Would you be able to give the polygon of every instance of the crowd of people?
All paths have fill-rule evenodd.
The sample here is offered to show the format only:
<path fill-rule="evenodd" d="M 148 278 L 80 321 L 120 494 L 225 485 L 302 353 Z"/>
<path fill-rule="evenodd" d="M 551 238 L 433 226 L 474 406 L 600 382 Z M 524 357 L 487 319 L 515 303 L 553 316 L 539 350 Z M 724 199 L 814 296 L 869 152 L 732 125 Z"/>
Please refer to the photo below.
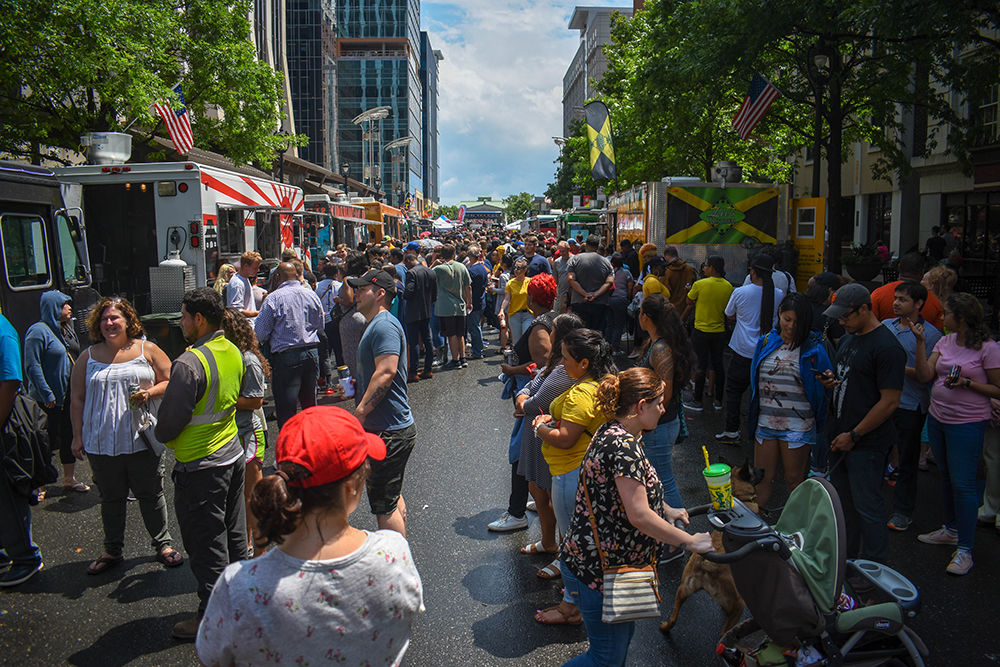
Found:
<path fill-rule="evenodd" d="M 689 522 L 672 464 L 674 447 L 688 438 L 687 424 L 709 409 L 725 414 L 718 443 L 751 446 L 763 475 L 756 496 L 765 519 L 776 516 L 778 470 L 791 491 L 809 475 L 829 476 L 839 491 L 847 519 L 848 555 L 886 561 L 889 531 L 908 531 L 917 500 L 917 472 L 933 460 L 941 472 L 945 525 L 917 540 L 955 547 L 946 569 L 957 576 L 971 571 L 976 521 L 1000 523 L 1000 345 L 989 337 L 980 301 L 955 288 L 955 272 L 914 252 L 899 259 L 899 280 L 870 289 L 829 272 L 810 277 L 804 292 L 768 251 L 752 256 L 744 284 L 733 285 L 720 255 L 691 265 L 673 248 L 622 241 L 610 248 L 596 235 L 567 239 L 474 232 L 441 240 L 392 241 L 332 249 L 313 271 L 289 250 L 269 272 L 253 250 L 220 269 L 215 284 L 185 294 L 179 323 L 190 347 L 173 361 L 145 335 L 139 316 L 126 298 L 103 298 L 86 315 L 89 342 L 76 339 L 69 297 L 52 290 L 41 295 L 41 318 L 23 341 L 0 315 L 0 418 L 6 420 L 20 385 L 47 411 L 50 445 L 59 451 L 66 491 L 91 491 L 75 474 L 80 460 L 88 460 L 100 502 L 104 549 L 85 571 L 98 576 L 124 561 L 127 500 L 136 499 L 156 557 L 166 568 L 184 564 L 169 530 L 164 489 L 166 449 L 172 450 L 173 509 L 199 598 L 198 612 L 174 625 L 173 637 L 194 640 L 204 664 L 250 663 L 253 657 L 399 663 L 408 645 L 410 624 L 423 607 L 421 581 L 406 540 L 405 470 L 419 435 L 407 392 L 413 382 L 443 382 L 441 371 L 466 369 L 470 361 L 502 353 L 502 399 L 511 401 L 514 422 L 509 439 L 510 492 L 507 510 L 487 528 L 502 533 L 528 527 L 527 511 L 537 512 L 542 537 L 520 548 L 524 554 L 549 554 L 538 577 L 563 580 L 562 599 L 534 615 L 542 625 L 585 625 L 590 649 L 568 664 L 623 665 L 636 625 L 602 620 L 604 574 L 612 567 L 642 567 L 713 549 L 709 535 L 677 528 Z M 41 552 L 30 538 L 30 500 L 0 483 L 0 544 L 8 562 L 0 586 L 18 586 L 42 568 Z M 359 530 L 348 521 L 364 489 L 379 530 Z M 340 396 L 343 386 L 353 391 L 353 410 L 318 405 L 318 395 Z M 277 443 L 269 443 L 264 405 L 269 389 L 278 429 Z M 982 456 L 989 471 L 985 497 L 977 491 L 976 470 Z M 892 484 L 892 516 L 885 516 L 882 486 Z M 263 476 L 266 449 L 273 448 L 276 472 Z M 483 331 L 497 333 L 498 348 L 489 349 Z"/>

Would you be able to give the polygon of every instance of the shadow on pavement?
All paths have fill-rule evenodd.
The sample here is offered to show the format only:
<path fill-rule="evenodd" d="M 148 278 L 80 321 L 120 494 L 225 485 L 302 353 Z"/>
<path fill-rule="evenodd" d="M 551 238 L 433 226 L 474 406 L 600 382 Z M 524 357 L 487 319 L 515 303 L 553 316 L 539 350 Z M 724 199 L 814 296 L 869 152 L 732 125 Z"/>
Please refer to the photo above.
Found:
<path fill-rule="evenodd" d="M 158 616 L 134 620 L 112 628 L 102 635 L 89 647 L 69 656 L 66 661 L 72 665 L 102 667 L 116 667 L 127 664 L 135 659 L 175 647 L 179 643 L 171 637 L 171 629 L 174 624 L 190 616 L 190 613 L 180 613 L 165 617 Z"/>
<path fill-rule="evenodd" d="M 475 646 L 498 658 L 521 658 L 538 648 L 554 645 L 576 644 L 586 640 L 586 633 L 582 625 L 576 626 L 543 626 L 532 619 L 538 607 L 529 600 L 511 605 L 486 618 L 477 621 L 472 624 L 472 630 Z M 515 628 L 524 630 L 514 635 L 511 631 Z M 552 604 L 558 603 L 558 597 L 554 597 Z"/>
<path fill-rule="evenodd" d="M 54 485 L 46 488 L 46 499 L 40 507 L 35 507 L 35 512 L 39 509 L 46 512 L 54 512 L 66 514 L 70 514 L 90 509 L 100 504 L 100 495 L 94 486 L 90 492 L 84 493 L 64 490 L 61 485 Z"/>
<path fill-rule="evenodd" d="M 75 561 L 44 568 L 38 575 L 15 589 L 18 594 L 55 594 L 71 600 L 81 599 L 88 590 L 101 588 L 117 580 L 117 585 L 106 597 L 125 603 L 174 595 L 183 595 L 195 592 L 195 582 L 189 571 L 185 572 L 183 567 L 174 572 L 169 572 L 157 565 L 157 570 L 128 574 L 130 570 L 154 560 L 151 556 L 147 558 L 128 558 L 119 565 L 98 575 L 88 575 L 86 571 L 91 560 Z"/>
<path fill-rule="evenodd" d="M 489 531 L 487 527 L 489 523 L 499 517 L 504 510 L 497 508 L 482 511 L 470 517 L 456 517 L 453 523 L 453 528 L 456 534 L 465 537 L 481 541 L 494 541 L 500 537 L 499 533 Z"/>

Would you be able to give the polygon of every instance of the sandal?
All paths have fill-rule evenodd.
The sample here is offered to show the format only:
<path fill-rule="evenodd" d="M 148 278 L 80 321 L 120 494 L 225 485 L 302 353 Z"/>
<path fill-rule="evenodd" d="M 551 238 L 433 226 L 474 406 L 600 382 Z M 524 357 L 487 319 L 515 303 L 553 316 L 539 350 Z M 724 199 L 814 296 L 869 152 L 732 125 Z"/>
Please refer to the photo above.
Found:
<path fill-rule="evenodd" d="M 83 482 L 78 480 L 74 480 L 71 484 L 64 484 L 64 491 L 72 491 L 80 493 L 85 493 L 90 491 L 92 488 Z"/>
<path fill-rule="evenodd" d="M 539 569 L 536 574 L 539 578 L 547 580 L 555 579 L 561 577 L 561 569 L 559 563 L 559 559 L 556 559 L 544 567 Z"/>
<path fill-rule="evenodd" d="M 166 547 L 158 552 L 155 558 L 158 561 L 168 568 L 172 568 L 177 567 L 183 564 L 183 557 L 179 552 L 171 547 Z"/>
<path fill-rule="evenodd" d="M 538 542 L 531 543 L 525 546 L 520 549 L 521 553 L 528 555 L 547 554 L 551 554 L 558 553 L 558 548 L 555 550 L 545 550 L 541 541 L 536 541 Z"/>
<path fill-rule="evenodd" d="M 87 575 L 98 575 L 109 569 L 118 565 L 124 561 L 123 556 L 114 557 L 103 555 L 88 566 L 87 571 Z"/>
<path fill-rule="evenodd" d="M 547 625 L 572 625 L 574 626 L 582 624 L 582 614 L 577 610 L 573 615 L 568 615 L 561 609 L 560 605 L 556 605 L 543 610 L 536 610 L 535 619 L 539 623 Z M 545 620 L 543 614 L 554 614 L 553 620 Z"/>

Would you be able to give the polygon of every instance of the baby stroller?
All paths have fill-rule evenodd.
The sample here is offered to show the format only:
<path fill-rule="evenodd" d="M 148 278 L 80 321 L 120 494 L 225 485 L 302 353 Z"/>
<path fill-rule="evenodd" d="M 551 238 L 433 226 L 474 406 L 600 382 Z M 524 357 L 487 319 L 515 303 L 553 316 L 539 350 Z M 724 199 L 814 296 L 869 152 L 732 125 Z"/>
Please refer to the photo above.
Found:
<path fill-rule="evenodd" d="M 790 665 L 923 665 L 928 649 L 916 633 L 905 625 L 905 619 L 915 617 L 919 607 L 919 595 L 912 583 L 896 571 L 869 560 L 846 560 L 845 522 L 840 500 L 833 486 L 823 478 L 809 478 L 798 486 L 791 494 L 775 527 L 770 527 L 736 498 L 731 510 L 708 510 L 709 523 L 722 532 L 725 553 L 702 554 L 709 561 L 729 564 L 736 585 L 752 616 L 725 633 L 716 650 L 726 663 L 735 667 Z"/>

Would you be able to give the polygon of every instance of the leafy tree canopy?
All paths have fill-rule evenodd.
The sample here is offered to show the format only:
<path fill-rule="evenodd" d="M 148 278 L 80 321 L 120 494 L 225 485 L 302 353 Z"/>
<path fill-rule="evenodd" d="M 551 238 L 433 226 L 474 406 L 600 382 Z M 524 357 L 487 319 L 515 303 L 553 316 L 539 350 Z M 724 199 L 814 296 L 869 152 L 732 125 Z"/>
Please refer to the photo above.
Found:
<path fill-rule="evenodd" d="M 77 150 L 81 133 L 92 131 L 133 131 L 139 140 L 167 134 L 151 105 L 162 97 L 176 101 L 171 89 L 180 82 L 191 117 L 196 147 L 219 151 L 238 163 L 257 161 L 271 165 L 276 151 L 302 142 L 303 137 L 282 137 L 274 134 L 280 120 L 281 76 L 267 65 L 256 60 L 248 17 L 253 8 L 250 0 L 223 2 L 212 0 L 63 0 L 0 0 L 0 82 L 0 151 L 36 159 L 46 146 Z M 145 134 L 136 128 L 153 128 Z"/>
<path fill-rule="evenodd" d="M 457 220 L 458 216 L 458 210 L 460 208 L 456 205 L 440 205 L 439 210 L 439 214 L 445 217 L 450 220 Z"/>
<path fill-rule="evenodd" d="M 503 199 L 504 211 L 509 220 L 519 220 L 525 218 L 529 212 L 533 209 L 534 197 L 531 193 L 526 192 L 522 192 L 518 194 L 511 194 Z"/>

